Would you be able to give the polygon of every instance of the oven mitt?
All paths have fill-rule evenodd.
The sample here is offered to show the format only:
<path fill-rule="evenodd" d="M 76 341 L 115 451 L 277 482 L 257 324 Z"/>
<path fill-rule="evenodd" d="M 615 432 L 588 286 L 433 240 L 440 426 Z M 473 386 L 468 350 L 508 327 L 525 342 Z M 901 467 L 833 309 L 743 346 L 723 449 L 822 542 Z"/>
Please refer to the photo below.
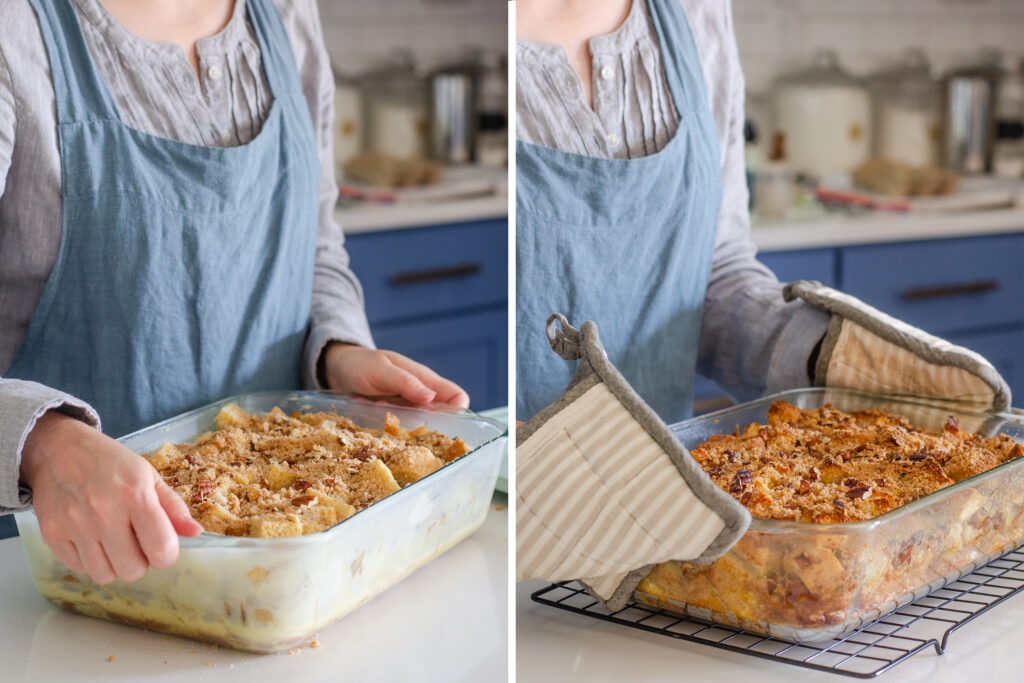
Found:
<path fill-rule="evenodd" d="M 995 368 L 979 354 L 936 337 L 881 312 L 855 298 L 813 281 L 796 281 L 787 285 L 782 292 L 786 300 L 801 299 L 816 307 L 832 314 L 830 325 L 821 347 L 814 374 L 814 383 L 819 386 L 840 387 L 880 393 L 908 395 L 961 402 L 987 410 L 1002 411 L 1011 407 L 1011 394 L 1008 385 Z"/>
<path fill-rule="evenodd" d="M 588 321 L 577 331 L 558 313 L 548 318 L 547 333 L 553 350 L 567 360 L 580 359 L 579 367 L 564 394 L 517 430 L 517 579 L 541 578 L 550 581 L 578 580 L 612 612 L 623 608 L 637 586 L 655 564 L 673 559 L 705 563 L 720 557 L 742 536 L 750 522 L 749 512 L 709 478 L 662 421 L 610 363 L 598 337 L 597 324 Z"/>

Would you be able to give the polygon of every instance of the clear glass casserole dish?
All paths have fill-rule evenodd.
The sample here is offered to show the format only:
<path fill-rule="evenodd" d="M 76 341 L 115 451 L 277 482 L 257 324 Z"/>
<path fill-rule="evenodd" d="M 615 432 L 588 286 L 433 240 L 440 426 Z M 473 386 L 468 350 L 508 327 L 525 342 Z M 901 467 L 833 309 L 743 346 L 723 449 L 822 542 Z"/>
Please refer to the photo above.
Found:
<path fill-rule="evenodd" d="M 36 589 L 50 602 L 83 614 L 253 652 L 277 652 L 297 646 L 323 627 L 344 616 L 476 531 L 487 515 L 500 463 L 507 447 L 506 425 L 468 412 L 439 412 L 383 405 L 325 394 L 297 392 L 263 392 L 232 397 L 143 429 L 119 440 L 137 453 L 152 451 L 166 442 L 183 443 L 214 427 L 214 418 L 224 404 L 235 403 L 248 412 L 267 412 L 277 405 L 285 412 L 335 411 L 363 427 L 381 428 L 387 412 L 395 414 L 408 429 L 425 423 L 429 429 L 465 440 L 470 452 L 325 531 L 291 538 L 254 538 L 226 536 L 205 532 L 194 538 L 180 538 L 180 558 L 171 569 L 150 572 L 138 582 L 99 585 L 59 563 L 42 540 L 36 515 L 30 511 L 15 516 Z"/>
<path fill-rule="evenodd" d="M 707 566 L 673 561 L 656 566 L 638 587 L 635 598 L 642 603 L 792 641 L 813 642 L 843 637 L 874 619 L 931 592 L 1024 543 L 1024 458 L 1016 458 L 988 471 L 963 480 L 869 520 L 828 525 L 756 518 L 740 541 L 722 557 Z M 712 434 L 727 434 L 752 422 L 765 423 L 769 405 L 780 398 L 807 410 L 829 403 L 843 411 L 877 408 L 905 416 L 915 426 L 939 431 L 950 414 L 959 420 L 961 428 L 989 437 L 1001 432 L 1024 444 L 1024 423 L 1018 415 L 976 412 L 954 404 L 833 389 L 815 388 L 784 392 L 676 424 L 671 429 L 687 448 L 694 448 Z"/>

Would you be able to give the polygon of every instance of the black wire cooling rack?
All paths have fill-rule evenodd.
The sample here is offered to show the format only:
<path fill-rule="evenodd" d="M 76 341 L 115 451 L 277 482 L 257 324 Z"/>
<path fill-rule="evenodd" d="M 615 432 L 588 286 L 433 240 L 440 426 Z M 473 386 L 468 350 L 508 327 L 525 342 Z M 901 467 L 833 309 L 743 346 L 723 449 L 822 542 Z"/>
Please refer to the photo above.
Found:
<path fill-rule="evenodd" d="M 610 612 L 599 604 L 576 582 L 554 583 L 532 594 L 531 598 L 541 604 L 653 633 L 806 668 L 860 678 L 875 677 L 931 646 L 940 655 L 945 651 L 951 634 L 966 623 L 1024 589 L 1024 550 L 1022 546 L 931 593 L 881 617 L 843 638 L 814 644 L 789 642 L 631 602 L 622 610 Z"/>

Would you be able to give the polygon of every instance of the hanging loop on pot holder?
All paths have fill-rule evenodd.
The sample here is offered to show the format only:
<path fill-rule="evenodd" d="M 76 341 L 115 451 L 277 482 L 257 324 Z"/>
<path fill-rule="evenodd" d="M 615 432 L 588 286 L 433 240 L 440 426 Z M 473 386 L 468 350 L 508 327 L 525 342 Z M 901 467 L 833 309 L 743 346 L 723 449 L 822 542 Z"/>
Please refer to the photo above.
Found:
<path fill-rule="evenodd" d="M 517 577 L 559 581 L 577 579 L 610 610 L 621 609 L 654 564 L 671 560 L 710 562 L 728 550 L 745 531 L 750 521 L 749 511 L 730 495 L 718 488 L 668 428 L 611 363 L 600 342 L 597 325 L 590 320 L 576 329 L 558 312 L 548 319 L 546 330 L 553 349 L 567 360 L 579 359 L 579 369 L 561 397 L 517 429 Z"/>
<path fill-rule="evenodd" d="M 562 313 L 553 313 L 548 319 L 546 325 L 546 333 L 552 349 L 561 357 L 566 360 L 579 360 L 582 356 L 582 336 L 580 330 L 573 327 Z"/>

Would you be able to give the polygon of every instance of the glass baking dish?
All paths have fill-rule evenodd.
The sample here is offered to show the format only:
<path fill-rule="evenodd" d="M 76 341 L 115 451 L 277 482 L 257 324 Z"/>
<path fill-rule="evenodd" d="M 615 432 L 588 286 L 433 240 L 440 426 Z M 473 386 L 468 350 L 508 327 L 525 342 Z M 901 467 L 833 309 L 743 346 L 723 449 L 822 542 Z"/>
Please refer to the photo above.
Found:
<path fill-rule="evenodd" d="M 791 641 L 814 642 L 843 637 L 867 623 L 961 577 L 1024 542 L 1024 456 L 923 497 L 871 520 L 832 524 L 817 524 L 754 518 L 746 534 L 722 557 L 707 566 L 678 561 L 659 564 L 639 585 L 635 597 L 643 603 Z M 961 428 L 988 436 L 1002 432 L 1024 444 L 1024 424 L 1019 416 L 979 412 L 953 403 L 879 395 L 845 390 L 814 388 L 784 392 L 673 425 L 671 429 L 687 448 L 694 448 L 713 434 L 729 433 L 752 422 L 764 423 L 770 403 L 782 399 L 807 410 L 829 403 L 845 412 L 875 407 L 906 416 L 914 426 L 940 430 L 950 414 L 958 418 Z"/>
<path fill-rule="evenodd" d="M 290 649 L 399 581 L 477 530 L 487 515 L 500 463 L 508 443 L 506 425 L 468 412 L 440 412 L 397 407 L 325 394 L 297 392 L 263 392 L 232 397 L 143 429 L 119 440 L 135 452 L 151 451 L 166 442 L 183 443 L 214 427 L 214 418 L 224 404 L 235 403 L 248 412 L 266 412 L 278 405 L 284 412 L 335 411 L 362 426 L 381 429 L 387 412 L 395 414 L 407 429 L 426 423 L 428 428 L 465 441 L 471 452 L 324 531 L 297 537 L 268 539 L 224 536 L 205 532 L 194 538 L 180 538 L 180 558 L 171 569 L 150 572 L 137 582 L 100 585 L 60 564 L 42 540 L 36 515 L 31 511 L 17 514 L 17 523 L 35 586 L 48 601 L 79 613 L 249 651 L 265 653 Z"/>

